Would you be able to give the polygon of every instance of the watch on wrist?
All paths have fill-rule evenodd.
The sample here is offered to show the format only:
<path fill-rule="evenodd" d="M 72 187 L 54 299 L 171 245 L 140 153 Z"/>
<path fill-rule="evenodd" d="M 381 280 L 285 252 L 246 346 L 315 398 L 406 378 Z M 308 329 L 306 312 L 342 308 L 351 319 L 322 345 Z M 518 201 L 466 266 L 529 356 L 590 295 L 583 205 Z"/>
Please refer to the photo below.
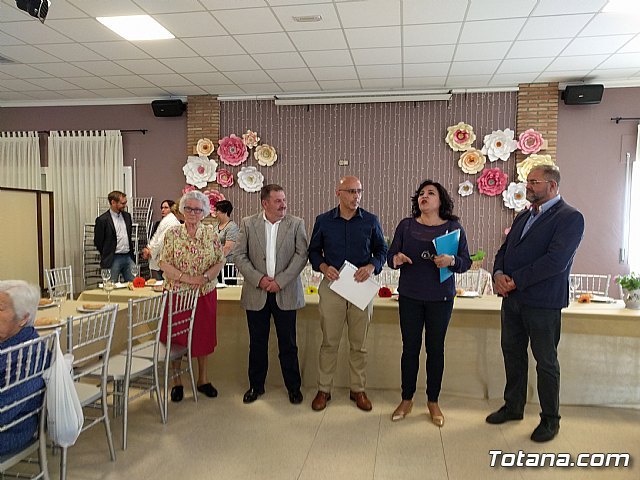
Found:
<path fill-rule="evenodd" d="M 450 266 L 454 266 L 455 264 L 455 256 L 452 255 L 451 258 L 452 259 L 451 262 Z"/>
<path fill-rule="evenodd" d="M 206 280 L 209 281 L 210 281 L 210 280 L 209 276 L 207 272 L 206 271 L 203 275 Z"/>

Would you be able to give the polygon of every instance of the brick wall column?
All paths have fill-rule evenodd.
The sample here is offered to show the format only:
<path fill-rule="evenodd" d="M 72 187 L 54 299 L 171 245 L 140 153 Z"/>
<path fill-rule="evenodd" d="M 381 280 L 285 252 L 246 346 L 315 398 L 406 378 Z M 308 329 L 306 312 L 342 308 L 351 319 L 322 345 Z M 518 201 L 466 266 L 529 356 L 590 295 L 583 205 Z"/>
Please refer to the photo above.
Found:
<path fill-rule="evenodd" d="M 557 81 L 552 83 L 520 84 L 518 93 L 517 102 L 516 139 L 524 130 L 532 128 L 539 132 L 548 143 L 547 148 L 538 153 L 551 155 L 552 160 L 556 163 L 558 112 L 559 93 Z M 517 163 L 522 161 L 529 155 L 524 155 L 518 150 L 516 154 Z"/>
<path fill-rule="evenodd" d="M 196 155 L 195 148 L 198 140 L 202 138 L 209 138 L 217 148 L 217 141 L 219 140 L 220 120 L 220 109 L 217 97 L 209 95 L 204 95 L 200 96 L 188 96 L 187 119 L 187 155 Z"/>

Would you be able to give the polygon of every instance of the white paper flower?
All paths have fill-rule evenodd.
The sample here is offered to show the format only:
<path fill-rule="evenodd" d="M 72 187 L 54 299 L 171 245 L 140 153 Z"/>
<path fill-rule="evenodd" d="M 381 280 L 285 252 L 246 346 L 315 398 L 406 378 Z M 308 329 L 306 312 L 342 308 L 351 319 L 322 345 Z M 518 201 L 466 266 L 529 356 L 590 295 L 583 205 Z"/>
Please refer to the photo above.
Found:
<path fill-rule="evenodd" d="M 188 156 L 187 162 L 182 169 L 188 184 L 201 188 L 205 187 L 208 182 L 215 181 L 216 177 L 216 171 L 218 164 L 214 160 L 210 160 L 206 157 L 194 156 Z"/>
<path fill-rule="evenodd" d="M 519 183 L 511 182 L 507 188 L 502 193 L 504 204 L 506 207 L 519 212 L 528 207 L 529 203 L 526 198 L 526 183 Z"/>
<path fill-rule="evenodd" d="M 237 182 L 240 187 L 247 192 L 258 192 L 262 188 L 264 180 L 264 175 L 255 168 L 257 167 L 250 166 L 248 167 L 242 167 L 241 171 L 237 173 Z"/>
<path fill-rule="evenodd" d="M 552 159 L 551 155 L 531 154 L 526 159 L 521 162 L 516 164 L 517 171 L 518 175 L 518 181 L 526 182 L 529 173 L 534 167 L 542 165 L 555 165 L 555 163 Z"/>
<path fill-rule="evenodd" d="M 471 195 L 474 191 L 474 186 L 472 182 L 468 180 L 467 181 L 460 183 L 459 186 L 458 193 L 463 197 Z"/>
<path fill-rule="evenodd" d="M 518 142 L 514 138 L 515 132 L 508 128 L 503 131 L 499 130 L 493 131 L 491 134 L 484 137 L 484 145 L 481 150 L 483 154 L 488 155 L 490 161 L 492 162 L 499 159 L 504 161 L 508 160 L 511 153 L 517 149 Z"/>

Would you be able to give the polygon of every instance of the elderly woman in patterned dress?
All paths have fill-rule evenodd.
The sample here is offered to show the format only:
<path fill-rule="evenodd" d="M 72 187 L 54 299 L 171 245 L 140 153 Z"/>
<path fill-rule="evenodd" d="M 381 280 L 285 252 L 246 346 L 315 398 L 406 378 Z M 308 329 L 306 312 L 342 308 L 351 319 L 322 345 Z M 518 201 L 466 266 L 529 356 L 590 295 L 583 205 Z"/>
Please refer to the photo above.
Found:
<path fill-rule="evenodd" d="M 221 244 L 214 226 L 202 224 L 202 220 L 211 212 L 208 198 L 200 191 L 187 192 L 179 201 L 179 211 L 184 215 L 185 223 L 171 228 L 165 233 L 163 249 L 160 258 L 160 266 L 164 273 L 165 287 L 169 291 L 186 285 L 200 291 L 194 322 L 192 344 L 192 354 L 198 360 L 198 374 L 197 389 L 209 397 L 216 397 L 218 392 L 209 381 L 207 374 L 207 360 L 217 344 L 216 329 L 216 311 L 217 297 L 215 288 L 217 276 L 224 264 L 224 257 Z M 174 385 L 171 391 L 171 398 L 175 403 L 183 399 L 183 388 L 180 377 L 176 376 Z M 171 341 L 186 346 L 187 336 L 183 335 Z M 161 335 L 161 341 L 166 342 L 166 322 L 164 322 Z"/>

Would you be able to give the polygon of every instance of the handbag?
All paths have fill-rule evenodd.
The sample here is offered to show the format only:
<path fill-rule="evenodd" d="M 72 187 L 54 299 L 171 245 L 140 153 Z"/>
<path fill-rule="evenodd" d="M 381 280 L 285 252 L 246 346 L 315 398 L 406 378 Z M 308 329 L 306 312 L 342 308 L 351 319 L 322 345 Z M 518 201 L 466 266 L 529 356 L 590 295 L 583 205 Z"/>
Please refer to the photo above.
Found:
<path fill-rule="evenodd" d="M 82 429 L 84 421 L 84 415 L 71 372 L 60 347 L 59 332 L 56 332 L 54 357 L 48 375 L 44 377 L 47 384 L 46 396 L 48 437 L 58 446 L 67 447 L 74 445 Z"/>

